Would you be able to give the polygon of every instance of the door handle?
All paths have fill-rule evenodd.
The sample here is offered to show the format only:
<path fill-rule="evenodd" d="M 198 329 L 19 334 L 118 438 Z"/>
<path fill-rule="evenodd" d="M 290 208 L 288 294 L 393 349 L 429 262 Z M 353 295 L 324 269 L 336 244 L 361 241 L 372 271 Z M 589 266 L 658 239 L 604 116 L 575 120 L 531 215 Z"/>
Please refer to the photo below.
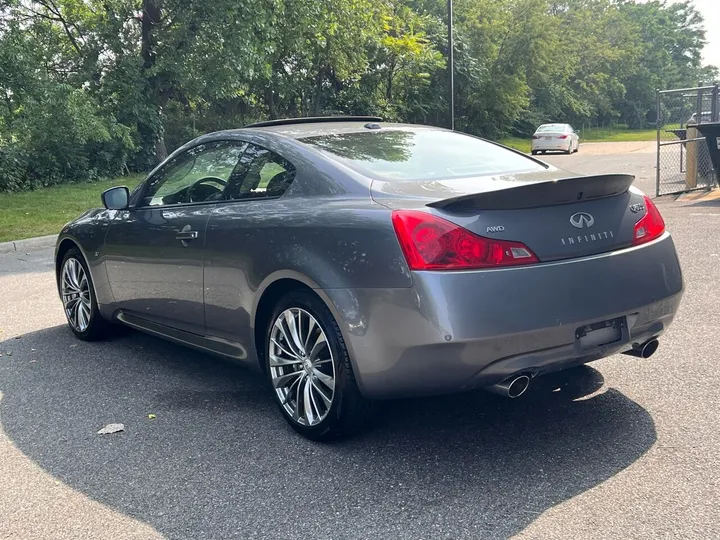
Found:
<path fill-rule="evenodd" d="M 198 232 L 189 230 L 187 231 L 182 231 L 177 234 L 176 237 L 177 240 L 186 241 L 196 239 L 198 236 Z"/>

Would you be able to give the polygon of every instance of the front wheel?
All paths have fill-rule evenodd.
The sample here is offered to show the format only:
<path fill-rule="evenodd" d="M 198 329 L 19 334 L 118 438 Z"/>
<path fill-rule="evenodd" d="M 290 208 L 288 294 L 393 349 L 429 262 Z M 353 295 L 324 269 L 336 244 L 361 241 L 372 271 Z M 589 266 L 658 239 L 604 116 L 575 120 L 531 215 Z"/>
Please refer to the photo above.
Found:
<path fill-rule="evenodd" d="M 266 333 L 266 366 L 276 400 L 284 417 L 294 430 L 311 440 L 328 440 L 352 434 L 363 428 L 371 416 L 372 403 L 361 396 L 355 380 L 349 356 L 338 326 L 331 313 L 321 300 L 310 292 L 298 291 L 289 294 L 278 303 Z"/>
<path fill-rule="evenodd" d="M 59 277 L 60 293 L 66 318 L 73 333 L 81 340 L 92 341 L 106 336 L 110 327 L 110 323 L 103 319 L 98 308 L 91 276 L 86 262 L 81 252 L 77 248 L 69 249 L 63 258 L 61 266 L 61 272 Z"/>

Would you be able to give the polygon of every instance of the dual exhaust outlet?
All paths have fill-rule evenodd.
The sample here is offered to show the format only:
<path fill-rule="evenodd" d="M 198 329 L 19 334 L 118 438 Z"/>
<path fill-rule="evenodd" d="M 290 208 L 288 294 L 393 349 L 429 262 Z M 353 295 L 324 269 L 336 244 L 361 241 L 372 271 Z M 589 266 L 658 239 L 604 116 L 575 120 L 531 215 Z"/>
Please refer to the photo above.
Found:
<path fill-rule="evenodd" d="M 526 392 L 530 385 L 530 376 L 525 374 L 519 374 L 511 377 L 501 382 L 486 388 L 489 391 L 512 399 L 520 397 Z M 634 345 L 632 349 L 623 353 L 624 354 L 646 359 L 652 356 L 658 349 L 659 343 L 656 338 L 652 338 L 645 343 L 638 345 Z"/>

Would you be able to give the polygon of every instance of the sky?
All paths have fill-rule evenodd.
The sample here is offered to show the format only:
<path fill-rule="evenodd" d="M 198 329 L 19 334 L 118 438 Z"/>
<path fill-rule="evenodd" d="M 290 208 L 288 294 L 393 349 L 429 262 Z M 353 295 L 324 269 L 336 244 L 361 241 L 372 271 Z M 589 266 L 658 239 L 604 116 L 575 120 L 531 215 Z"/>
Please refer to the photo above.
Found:
<path fill-rule="evenodd" d="M 694 0 L 694 5 L 702 15 L 705 21 L 706 39 L 707 43 L 704 50 L 703 59 L 705 64 L 715 65 L 720 68 L 720 0 Z M 672 0 L 676 2 L 681 0 Z"/>

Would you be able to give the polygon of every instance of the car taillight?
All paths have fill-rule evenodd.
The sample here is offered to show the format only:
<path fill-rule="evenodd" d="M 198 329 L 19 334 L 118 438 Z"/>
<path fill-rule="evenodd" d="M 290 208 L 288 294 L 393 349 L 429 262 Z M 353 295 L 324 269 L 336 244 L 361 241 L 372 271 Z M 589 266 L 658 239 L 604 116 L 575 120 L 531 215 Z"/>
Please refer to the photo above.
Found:
<path fill-rule="evenodd" d="M 646 213 L 641 219 L 636 222 L 634 229 L 634 235 L 633 244 L 638 245 L 651 241 L 662 235 L 665 230 L 665 226 L 664 221 L 659 211 L 653 202 L 649 197 L 645 196 L 644 200 L 646 209 Z"/>
<path fill-rule="evenodd" d="M 541 136 L 535 135 L 534 136 L 533 134 L 532 139 L 541 139 Z"/>
<path fill-rule="evenodd" d="M 527 246 L 519 242 L 491 239 L 479 236 L 446 220 L 421 211 L 400 210 L 392 212 L 392 222 L 406 259 L 411 270 L 458 270 L 491 268 L 538 263 L 538 259 Z"/>
<path fill-rule="evenodd" d="M 565 135 L 561 135 L 556 138 L 560 139 L 565 139 L 569 136 Z"/>

